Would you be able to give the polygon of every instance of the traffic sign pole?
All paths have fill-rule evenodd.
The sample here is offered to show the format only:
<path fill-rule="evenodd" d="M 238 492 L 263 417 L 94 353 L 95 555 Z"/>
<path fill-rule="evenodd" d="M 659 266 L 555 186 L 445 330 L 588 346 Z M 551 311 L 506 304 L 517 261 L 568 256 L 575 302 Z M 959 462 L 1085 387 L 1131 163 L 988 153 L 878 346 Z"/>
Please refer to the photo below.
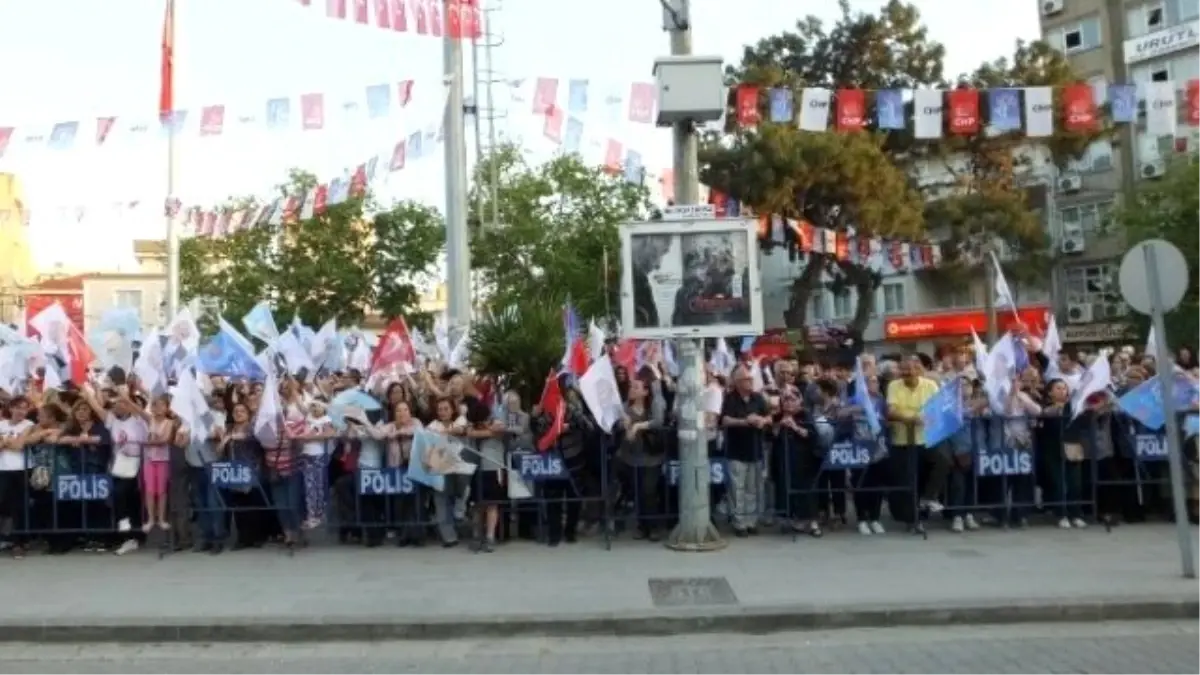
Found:
<path fill-rule="evenodd" d="M 1185 489 L 1181 441 L 1174 401 L 1174 370 L 1167 340 L 1156 246 L 1144 244 L 1141 248 L 1146 270 L 1152 322 L 1154 326 L 1157 374 L 1160 383 L 1164 408 L 1165 428 L 1175 524 L 1180 551 L 1183 576 L 1192 580 L 1197 577 L 1195 557 L 1185 499 Z"/>
<path fill-rule="evenodd" d="M 1154 328 L 1157 374 L 1164 411 L 1166 440 L 1177 538 L 1180 549 L 1183 577 L 1196 579 L 1196 564 L 1185 500 L 1185 488 L 1180 430 L 1174 396 L 1175 373 L 1168 346 L 1164 315 L 1179 305 L 1185 295 L 1190 278 L 1186 260 L 1176 246 L 1162 239 L 1151 239 L 1139 243 L 1126 253 L 1120 266 L 1119 277 L 1122 296 L 1131 308 L 1150 317 Z"/>

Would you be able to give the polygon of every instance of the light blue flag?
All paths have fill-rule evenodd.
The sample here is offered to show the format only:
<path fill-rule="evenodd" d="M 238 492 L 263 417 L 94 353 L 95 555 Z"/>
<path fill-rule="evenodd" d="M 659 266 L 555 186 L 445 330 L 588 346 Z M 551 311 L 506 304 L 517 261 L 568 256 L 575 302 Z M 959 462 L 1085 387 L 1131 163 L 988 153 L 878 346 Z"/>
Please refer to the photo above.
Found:
<path fill-rule="evenodd" d="M 931 448 L 954 435 L 963 426 L 963 404 L 960 378 L 955 378 L 940 388 L 937 393 L 926 402 L 921 411 L 925 434 L 925 446 Z"/>
<path fill-rule="evenodd" d="M 744 354 L 749 353 L 752 349 L 756 340 L 756 336 L 743 336 L 739 350 L 740 353 Z"/>
<path fill-rule="evenodd" d="M 266 374 L 256 359 L 253 351 L 247 349 L 241 336 L 234 334 L 223 328 L 200 348 L 196 356 L 196 369 L 208 375 L 259 381 L 266 379 Z"/>
<path fill-rule="evenodd" d="M 407 476 L 414 481 L 438 491 L 443 491 L 445 486 L 445 479 L 443 475 L 431 473 L 427 468 L 426 456 L 430 449 L 444 444 L 445 440 L 442 436 L 423 429 L 419 429 L 415 431 L 410 453 L 410 457 Z"/>
<path fill-rule="evenodd" d="M 588 91 L 589 81 L 585 79 L 575 79 L 570 81 L 569 85 L 568 104 L 568 111 L 572 114 L 582 114 L 587 112 L 588 106 Z"/>
<path fill-rule="evenodd" d="M 1117 404 L 1120 409 L 1148 428 L 1156 431 L 1162 429 L 1165 424 L 1164 405 L 1160 380 L 1161 374 L 1144 382 L 1118 398 Z M 1184 410 L 1193 406 L 1200 393 L 1196 383 L 1183 373 L 1175 372 L 1174 377 L 1173 397 L 1176 410 Z"/>
<path fill-rule="evenodd" d="M 1020 92 L 1015 89 L 993 89 L 988 91 L 989 115 L 989 126 L 1000 132 L 1018 131 L 1022 128 L 1021 113 Z"/>
<path fill-rule="evenodd" d="M 139 313 L 136 308 L 116 307 L 103 311 L 97 329 L 102 332 L 113 332 L 130 341 L 141 341 L 141 326 Z"/>
<path fill-rule="evenodd" d="M 1109 84 L 1108 89 L 1108 94 L 1111 118 L 1114 123 L 1134 123 L 1138 115 L 1138 100 L 1136 84 Z"/>
<path fill-rule="evenodd" d="M 774 123 L 788 123 L 792 122 L 794 118 L 793 93 L 790 89 L 784 88 L 772 88 L 769 93 L 769 109 L 770 121 Z"/>
<path fill-rule="evenodd" d="M 625 159 L 625 168 L 624 177 L 626 182 L 634 184 L 642 184 L 644 177 L 644 169 L 641 154 L 632 149 L 627 152 Z"/>
<path fill-rule="evenodd" d="M 876 93 L 876 104 L 877 128 L 881 130 L 902 130 L 906 128 L 903 94 L 900 90 L 881 90 Z"/>
<path fill-rule="evenodd" d="M 861 356 L 856 361 L 856 367 L 854 373 L 854 392 L 850 403 L 862 409 L 867 424 L 873 436 L 879 436 L 882 430 L 882 426 L 877 409 L 869 394 L 862 366 Z"/>
<path fill-rule="evenodd" d="M 243 325 L 251 336 L 258 338 L 269 345 L 280 336 L 269 303 L 264 300 L 255 305 L 242 319 Z"/>

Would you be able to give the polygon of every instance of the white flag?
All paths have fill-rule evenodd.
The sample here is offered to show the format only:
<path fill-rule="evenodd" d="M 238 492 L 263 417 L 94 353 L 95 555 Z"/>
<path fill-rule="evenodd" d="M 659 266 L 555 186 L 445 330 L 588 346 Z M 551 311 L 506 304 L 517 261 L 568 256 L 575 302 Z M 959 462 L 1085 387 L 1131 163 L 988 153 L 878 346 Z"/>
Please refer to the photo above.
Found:
<path fill-rule="evenodd" d="M 1144 355 L 1148 355 L 1157 359 L 1158 355 L 1156 341 L 1156 332 L 1154 326 L 1151 325 L 1148 332 L 1146 342 L 1144 349 Z"/>
<path fill-rule="evenodd" d="M 1111 370 L 1107 352 L 1102 350 L 1095 358 L 1083 375 L 1071 398 L 1072 420 L 1083 412 L 1085 403 L 1090 396 L 1095 393 L 1107 391 L 1111 384 Z"/>
<path fill-rule="evenodd" d="M 590 358 L 594 361 L 600 358 L 602 354 L 606 337 L 604 331 L 596 325 L 595 321 L 591 321 L 589 325 L 589 334 L 588 341 Z"/>
<path fill-rule="evenodd" d="M 943 91 L 930 89 L 916 89 L 914 93 L 914 134 L 917 139 L 934 139 L 941 138 L 943 134 Z"/>
<path fill-rule="evenodd" d="M 997 308 L 1010 307 L 1015 313 L 1016 309 L 1015 299 L 1004 275 L 997 257 L 994 252 L 990 252 L 990 257 L 995 269 L 995 284 L 994 289 Z"/>
<path fill-rule="evenodd" d="M 581 397 L 601 429 L 607 433 L 611 432 L 612 428 L 621 418 L 623 408 L 612 365 L 607 356 L 603 356 L 592 364 L 579 380 L 578 386 Z"/>
<path fill-rule="evenodd" d="M 1025 97 L 1026 136 L 1031 137 L 1048 137 L 1054 134 L 1054 113 L 1052 97 L 1052 91 L 1050 87 L 1028 87 L 1024 89 Z"/>
<path fill-rule="evenodd" d="M 1041 347 L 1040 351 L 1048 360 L 1053 367 L 1057 370 L 1057 360 L 1062 348 L 1061 338 L 1057 327 L 1055 315 L 1051 315 Z"/>
<path fill-rule="evenodd" d="M 801 107 L 798 125 L 801 130 L 822 132 L 827 130 L 831 95 L 831 91 L 823 88 L 805 88 L 802 93 L 801 100 Z"/>
<path fill-rule="evenodd" d="M 1176 132 L 1178 116 L 1175 83 L 1168 81 L 1153 81 L 1143 83 L 1146 112 L 1146 133 L 1151 137 L 1166 136 L 1174 136 Z"/>

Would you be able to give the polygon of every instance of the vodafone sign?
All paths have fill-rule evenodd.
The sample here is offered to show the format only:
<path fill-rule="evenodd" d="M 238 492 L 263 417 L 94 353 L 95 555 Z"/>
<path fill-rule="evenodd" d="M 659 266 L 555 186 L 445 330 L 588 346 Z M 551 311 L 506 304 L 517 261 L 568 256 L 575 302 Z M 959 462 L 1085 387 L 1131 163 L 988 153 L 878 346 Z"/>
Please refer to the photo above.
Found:
<path fill-rule="evenodd" d="M 987 330 L 987 315 L 982 311 L 969 311 L 909 316 L 884 320 L 885 339 L 898 341 L 936 338 L 969 336 L 972 330 L 981 335 Z M 1017 324 L 1018 320 L 1031 330 L 1038 332 L 1045 329 L 1051 312 L 1049 306 L 1032 306 L 1019 309 L 1016 318 L 1010 310 L 997 311 L 998 330 L 1005 331 Z"/>

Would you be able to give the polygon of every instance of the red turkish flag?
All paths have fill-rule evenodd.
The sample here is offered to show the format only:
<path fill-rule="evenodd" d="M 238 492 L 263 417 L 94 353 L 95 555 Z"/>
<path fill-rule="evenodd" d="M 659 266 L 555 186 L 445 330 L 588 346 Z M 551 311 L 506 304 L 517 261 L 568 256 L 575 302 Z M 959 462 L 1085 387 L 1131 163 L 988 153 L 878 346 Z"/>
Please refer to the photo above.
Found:
<path fill-rule="evenodd" d="M 540 77 L 536 79 L 532 112 L 535 114 L 546 114 L 557 102 L 558 78 Z"/>
<path fill-rule="evenodd" d="M 440 7 L 442 0 L 428 0 L 427 13 L 430 23 L 430 35 L 436 37 L 441 37 L 442 33 L 442 23 Z"/>
<path fill-rule="evenodd" d="M 389 0 L 391 11 L 391 27 L 393 31 L 400 32 L 406 32 L 408 29 L 407 21 L 406 0 Z"/>
<path fill-rule="evenodd" d="M 319 130 L 323 128 L 324 122 L 323 93 L 310 93 L 301 95 L 300 101 L 301 105 L 302 125 L 302 130 Z"/>
<path fill-rule="evenodd" d="M 1187 114 L 1186 121 L 1189 126 L 1200 126 L 1200 80 L 1192 79 L 1187 82 L 1186 89 L 1186 106 Z"/>
<path fill-rule="evenodd" d="M 736 110 L 736 119 L 739 126 L 743 128 L 755 128 L 762 121 L 758 103 L 759 89 L 756 85 L 742 84 L 737 87 L 735 96 Z"/>
<path fill-rule="evenodd" d="M 955 135 L 972 135 L 978 133 L 980 126 L 979 92 L 974 89 L 957 89 L 948 92 L 948 107 L 949 133 Z"/>
<path fill-rule="evenodd" d="M 314 195 L 314 213 L 319 214 L 324 213 L 327 207 L 328 191 L 328 186 L 324 184 L 317 186 Z"/>
<path fill-rule="evenodd" d="M 630 121 L 641 123 L 652 123 L 657 95 L 656 88 L 653 83 L 641 82 L 634 82 L 631 87 L 628 115 Z"/>
<path fill-rule="evenodd" d="M 1062 99 L 1064 122 L 1065 127 L 1068 131 L 1079 132 L 1095 131 L 1098 127 L 1098 116 L 1093 91 L 1090 85 L 1086 83 L 1074 83 L 1063 87 Z"/>
<path fill-rule="evenodd" d="M 537 446 L 539 451 L 546 452 L 552 447 L 562 433 L 565 422 L 565 402 L 558 381 L 556 372 L 551 371 L 545 383 L 539 404 L 543 412 L 551 416 L 552 420 L 550 427 L 544 435 L 538 439 Z"/>
<path fill-rule="evenodd" d="M 220 135 L 223 130 L 225 107 L 222 105 L 205 106 L 201 111 L 200 132 L 200 136 L 211 136 Z"/>
<path fill-rule="evenodd" d="M 462 31 L 463 38 L 468 39 L 479 39 L 482 35 L 482 16 L 479 4 L 479 0 L 457 0 L 461 15 Z"/>
<path fill-rule="evenodd" d="M 390 171 L 398 171 L 404 168 L 406 160 L 406 142 L 402 140 L 396 144 L 394 149 L 389 167 Z"/>
<path fill-rule="evenodd" d="M 398 99 L 399 103 L 402 108 L 406 106 L 411 102 L 412 98 L 414 82 L 413 80 L 404 80 L 399 83 L 398 94 Z"/>
<path fill-rule="evenodd" d="M 415 364 L 415 352 L 413 348 L 408 328 L 403 317 L 398 317 L 389 324 L 373 351 L 369 370 L 372 375 L 381 372 L 397 370 L 402 373 L 412 372 Z"/>
<path fill-rule="evenodd" d="M 116 117 L 97 117 L 96 142 L 99 145 L 105 142 L 115 123 Z M 3 155 L 3 148 L 0 144 L 0 155 Z"/>
<path fill-rule="evenodd" d="M 425 6 L 421 0 L 414 0 L 412 8 L 416 16 L 416 33 L 419 35 L 428 35 L 428 30 L 427 14 Z"/>
<path fill-rule="evenodd" d="M 369 13 L 367 0 L 354 0 L 354 18 L 357 24 L 369 24 Z"/>
<path fill-rule="evenodd" d="M 603 166 L 606 172 L 612 173 L 616 173 L 620 172 L 622 159 L 623 147 L 621 143 L 614 139 L 608 139 L 607 141 L 604 162 Z"/>
<path fill-rule="evenodd" d="M 563 129 L 565 121 L 564 115 L 560 107 L 552 105 L 547 111 L 544 117 L 543 128 L 543 136 L 557 144 L 562 142 L 563 138 Z"/>
<path fill-rule="evenodd" d="M 841 89 L 836 94 L 836 115 L 835 122 L 837 130 L 845 132 L 855 132 L 863 130 L 867 122 L 866 105 L 866 91 L 857 89 Z"/>
<path fill-rule="evenodd" d="M 392 9 L 390 5 L 390 0 L 374 0 L 374 10 L 376 23 L 379 28 L 391 28 Z"/>

